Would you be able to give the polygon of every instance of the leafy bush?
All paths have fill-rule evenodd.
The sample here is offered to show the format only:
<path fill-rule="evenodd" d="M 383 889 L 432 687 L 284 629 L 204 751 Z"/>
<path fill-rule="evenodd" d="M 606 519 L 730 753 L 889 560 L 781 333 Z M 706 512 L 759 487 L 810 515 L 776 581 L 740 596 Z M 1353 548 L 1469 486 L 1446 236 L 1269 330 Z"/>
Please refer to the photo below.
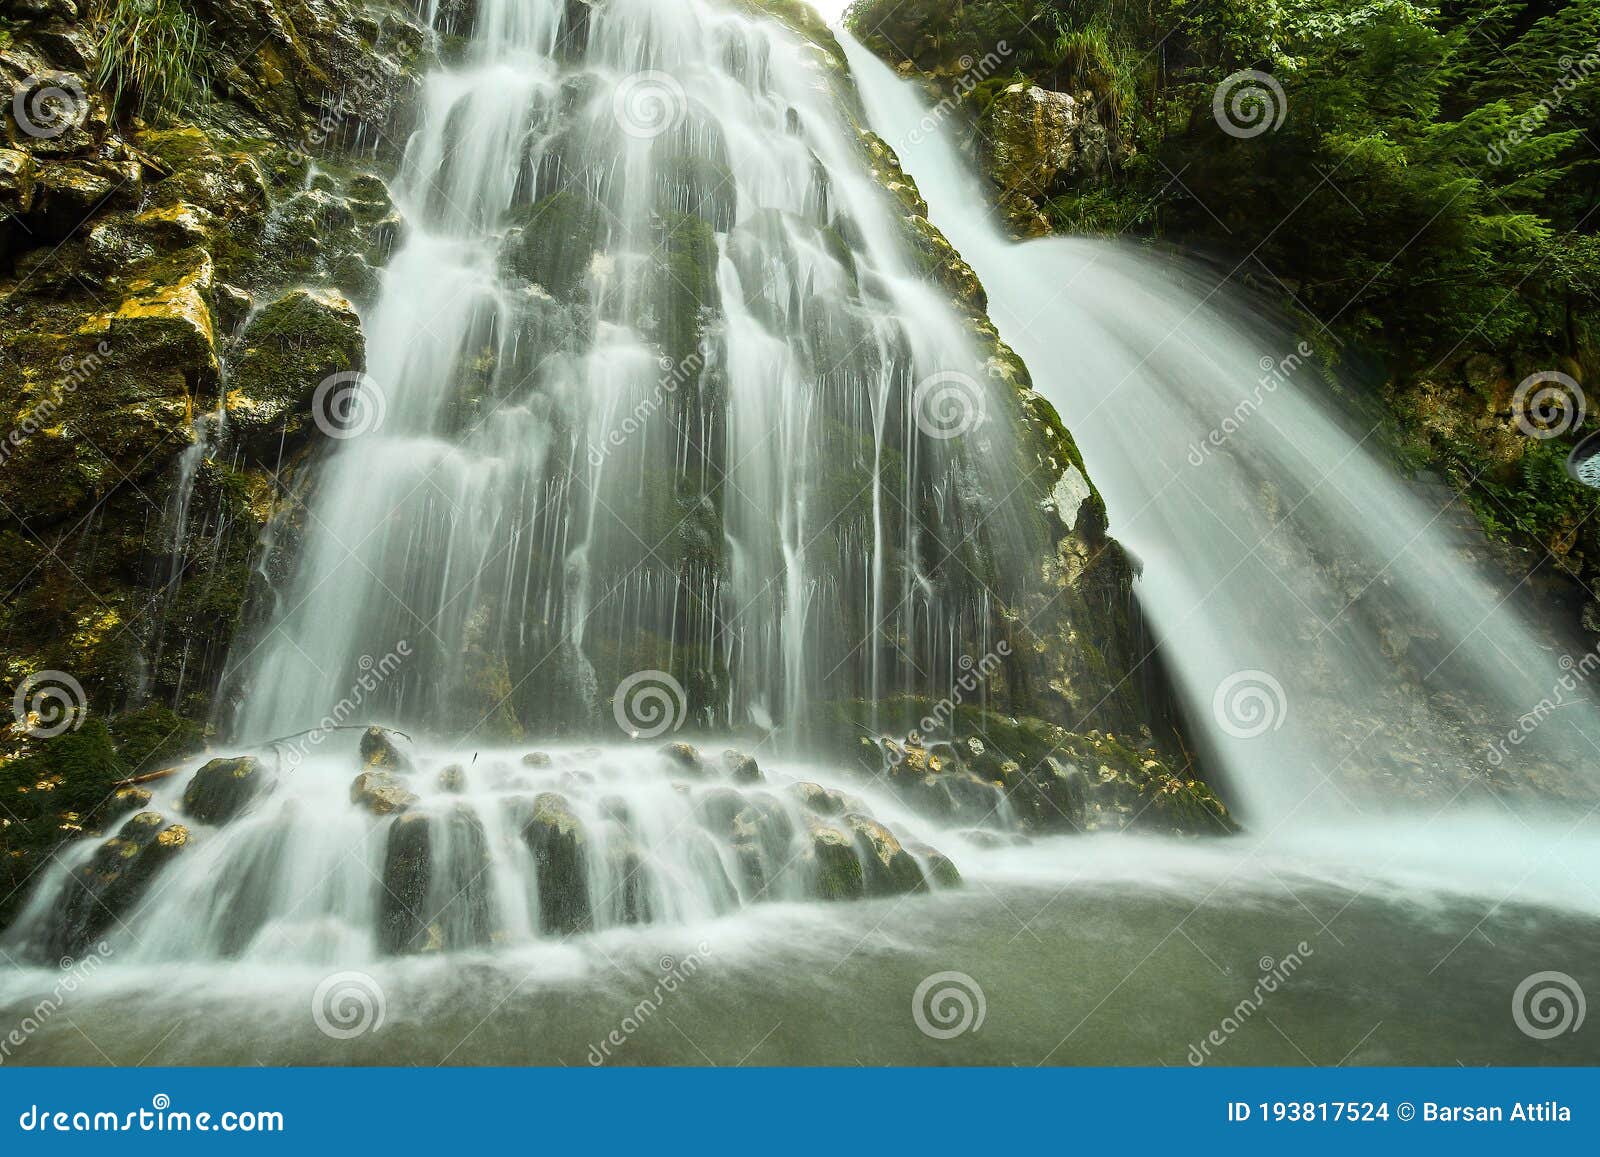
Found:
<path fill-rule="evenodd" d="M 98 34 L 93 78 L 110 96 L 115 107 L 152 121 L 179 111 L 206 88 L 202 69 L 203 25 L 184 0 L 96 0 L 91 15 Z"/>

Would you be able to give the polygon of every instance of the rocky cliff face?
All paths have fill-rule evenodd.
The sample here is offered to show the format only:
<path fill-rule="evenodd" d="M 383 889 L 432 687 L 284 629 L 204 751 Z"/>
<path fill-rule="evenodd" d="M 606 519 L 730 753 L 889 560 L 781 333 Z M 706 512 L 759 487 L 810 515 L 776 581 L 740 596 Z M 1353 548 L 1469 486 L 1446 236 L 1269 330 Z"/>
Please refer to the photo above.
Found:
<path fill-rule="evenodd" d="M 7 430 L 0 448 L 0 666 L 7 688 L 29 687 L 4 746 L 6 867 L 0 892 L 9 892 L 51 837 L 103 824 L 110 784 L 148 770 L 201 742 L 228 652 L 269 556 L 260 548 L 274 522 L 292 537 L 296 490 L 318 438 L 312 401 L 323 381 L 361 371 L 365 352 L 357 313 L 400 226 L 384 188 L 398 116 L 429 40 L 407 12 L 334 0 L 196 0 L 191 9 L 205 29 L 201 65 L 206 83 L 183 107 L 154 111 L 131 89 L 114 95 L 97 82 L 109 50 L 102 42 L 118 5 L 75 0 L 24 0 L 0 24 L 0 93 L 6 112 L 0 144 L 0 392 Z M 50 686 L 63 690 L 61 703 L 38 698 Z"/>
<path fill-rule="evenodd" d="M 13 907 L 39 861 L 60 838 L 107 830 L 142 802 L 123 784 L 204 744 L 229 665 L 249 643 L 243 629 L 292 562 L 310 464 L 340 428 L 366 360 L 359 316 L 404 225 L 387 196 L 419 69 L 471 25 L 471 4 L 445 5 L 436 36 L 408 8 L 346 0 L 187 0 L 200 29 L 200 80 L 182 107 L 157 108 L 137 86 L 107 87 L 117 0 L 19 0 L 0 24 L 0 100 L 7 111 L 0 143 L 0 392 L 9 433 L 0 448 L 0 670 L 22 704 L 0 750 L 4 855 L 0 916 Z M 1104 510 L 1069 435 L 985 319 L 982 286 L 936 230 L 890 150 L 863 130 L 863 146 L 884 183 L 902 202 L 906 227 L 930 277 L 958 298 L 997 375 L 1015 386 L 1019 479 L 1054 550 L 1036 562 L 1047 582 L 1035 606 L 1005 607 L 1016 648 L 996 678 L 996 705 L 1015 717 L 1039 717 L 1017 755 L 1031 770 L 1061 746 L 1038 736 L 1107 728 L 1128 736 L 1092 768 L 1130 815 L 1138 798 L 1200 797 L 1208 828 L 1226 829 L 1226 814 L 1203 787 L 1173 773 L 1148 750 L 1150 710 L 1125 676 L 1140 659 L 1129 614 L 1130 563 L 1105 533 Z M 850 99 L 837 44 L 804 6 L 761 3 L 838 62 L 842 99 Z M 907 705 L 911 726 L 931 704 Z"/>

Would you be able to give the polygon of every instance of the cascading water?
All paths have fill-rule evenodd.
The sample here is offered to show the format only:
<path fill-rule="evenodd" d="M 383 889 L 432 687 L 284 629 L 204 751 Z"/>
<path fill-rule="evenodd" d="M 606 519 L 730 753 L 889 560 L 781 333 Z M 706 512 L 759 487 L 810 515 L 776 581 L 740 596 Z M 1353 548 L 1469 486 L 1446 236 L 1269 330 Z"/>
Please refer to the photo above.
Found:
<path fill-rule="evenodd" d="M 430 77 L 396 194 L 410 228 L 368 325 L 370 395 L 313 499 L 300 576 L 258 650 L 240 666 L 238 737 L 260 738 L 311 725 L 354 684 L 361 660 L 408 640 L 417 656 L 373 704 L 396 721 L 478 739 L 608 720 L 612 690 L 635 671 L 667 670 L 686 688 L 692 718 L 705 727 L 805 727 L 809 697 L 860 698 L 930 690 L 928 675 L 987 642 L 989 608 L 980 585 L 930 563 L 982 525 L 967 551 L 1009 557 L 1011 521 L 984 498 L 1012 488 L 989 474 L 1005 454 L 999 422 L 975 455 L 919 432 L 912 409 L 916 383 L 937 372 L 981 373 L 978 356 L 940 294 L 908 271 L 900 225 L 840 113 L 829 65 L 771 20 L 706 3 L 618 0 L 592 7 L 553 0 L 484 0 L 464 64 Z"/>
<path fill-rule="evenodd" d="M 635 923 L 692 920 L 765 899 L 922 890 L 950 877 L 942 855 L 898 839 L 795 764 L 628 748 L 527 747 L 526 736 L 593 731 L 621 740 L 612 716 L 650 739 L 689 719 L 701 729 L 804 737 L 814 701 L 939 694 L 960 657 L 990 650 L 997 600 L 1019 592 L 1048 544 L 1015 509 L 1005 422 L 951 441 L 919 423 L 917 384 L 942 374 L 986 381 L 984 360 L 952 306 L 909 266 L 902 211 L 872 175 L 833 60 L 765 16 L 698 0 L 482 0 L 462 63 L 429 76 L 395 193 L 408 228 L 368 319 L 368 378 L 333 418 L 337 447 L 320 470 L 304 513 L 298 568 L 264 634 L 235 657 L 231 683 L 242 705 L 230 728 L 243 749 L 296 733 L 254 763 L 184 769 L 107 847 L 78 847 L 35 895 L 14 934 L 36 951 L 73 952 L 103 933 L 131 960 L 344 960 L 434 948 L 479 948 Z M 445 740 L 394 753 L 378 731 L 366 736 L 362 779 L 345 726 L 377 720 Z M 872 813 L 915 829 L 892 800 L 872 799 Z M 138 894 L 137 929 L 117 915 Z"/>
<path fill-rule="evenodd" d="M 1600 724 L 1593 699 L 1572 668 L 1514 609 L 1515 594 L 1473 568 L 1484 546 L 1461 532 L 1453 496 L 1407 484 L 1322 402 L 1310 351 L 1196 266 L 1121 242 L 1063 237 L 1017 245 L 1001 234 L 942 114 L 848 33 L 839 33 L 875 129 L 895 148 L 927 199 L 931 217 L 986 282 L 993 319 L 1073 431 L 1106 501 L 1114 532 L 1144 564 L 1139 594 L 1198 737 L 1243 804 L 1246 817 L 1278 824 L 1386 809 L 1419 797 L 1441 802 L 1513 782 L 1520 793 L 1594 802 L 1594 778 L 1572 769 L 1592 765 Z"/>

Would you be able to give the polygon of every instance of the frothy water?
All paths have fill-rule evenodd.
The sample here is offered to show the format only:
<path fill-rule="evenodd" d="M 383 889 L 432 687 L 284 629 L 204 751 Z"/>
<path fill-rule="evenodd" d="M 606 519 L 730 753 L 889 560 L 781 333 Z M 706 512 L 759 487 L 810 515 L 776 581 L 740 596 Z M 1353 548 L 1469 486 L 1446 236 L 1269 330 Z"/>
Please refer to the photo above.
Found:
<path fill-rule="evenodd" d="M 1403 482 L 1365 428 L 1353 427 L 1334 405 L 1310 347 L 1199 264 L 1120 241 L 1065 236 L 1017 245 L 1001 234 L 942 114 L 848 34 L 840 34 L 874 126 L 895 148 L 928 201 L 932 218 L 984 280 L 1000 334 L 1027 360 L 1038 388 L 1059 408 L 1107 502 L 1112 531 L 1143 563 L 1138 593 L 1184 704 L 1185 720 L 1248 822 L 1314 829 L 1332 815 L 1355 819 L 1417 804 L 1428 810 L 1488 794 L 1594 807 L 1600 718 L 1587 678 L 1600 660 L 1580 650 L 1566 655 L 1518 610 L 1529 594 L 1481 567 L 1487 548 L 1453 493 Z"/>

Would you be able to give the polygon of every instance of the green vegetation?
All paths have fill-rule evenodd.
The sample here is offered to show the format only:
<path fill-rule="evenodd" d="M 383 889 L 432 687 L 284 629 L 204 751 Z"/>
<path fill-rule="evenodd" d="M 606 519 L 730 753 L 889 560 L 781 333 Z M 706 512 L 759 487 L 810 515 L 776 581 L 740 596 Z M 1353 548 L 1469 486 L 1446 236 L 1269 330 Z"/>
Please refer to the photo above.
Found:
<path fill-rule="evenodd" d="M 205 88 L 203 66 L 204 26 L 185 0 L 96 0 L 91 14 L 98 35 L 93 81 L 110 95 L 113 106 L 153 121 L 181 110 Z"/>
<path fill-rule="evenodd" d="M 1378 367 L 1411 465 L 1439 467 L 1464 492 L 1492 534 L 1530 538 L 1574 573 L 1600 575 L 1594 498 L 1562 477 L 1559 460 L 1581 431 L 1544 443 L 1517 433 L 1510 398 L 1518 381 L 1539 370 L 1559 370 L 1591 384 L 1600 319 L 1600 0 L 1152 0 L 1136 5 L 1117 0 L 858 0 L 850 19 L 864 42 L 891 61 L 905 61 L 959 93 L 980 132 L 991 100 L 1011 83 L 1027 81 L 1093 101 L 1113 146 L 1108 167 L 1060 177 L 1030 203 L 1053 229 L 1163 237 L 1219 256 L 1232 277 L 1276 297 L 1319 348 L 1354 365 Z"/>

